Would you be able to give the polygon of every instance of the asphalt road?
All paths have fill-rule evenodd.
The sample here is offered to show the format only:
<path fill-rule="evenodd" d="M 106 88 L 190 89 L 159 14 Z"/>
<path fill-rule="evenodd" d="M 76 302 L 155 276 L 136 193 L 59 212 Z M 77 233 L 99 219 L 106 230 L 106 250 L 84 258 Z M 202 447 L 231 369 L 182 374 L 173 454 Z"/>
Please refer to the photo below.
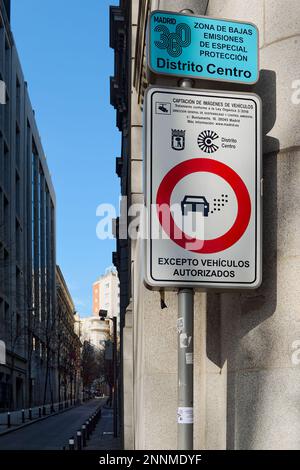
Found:
<path fill-rule="evenodd" d="M 0 437 L 0 450 L 49 450 L 62 449 L 63 446 L 67 446 L 69 438 L 76 435 L 76 431 L 80 429 L 82 425 L 98 406 L 103 403 L 103 399 L 94 400 L 55 416 L 52 416 L 42 421 L 30 425 Z"/>

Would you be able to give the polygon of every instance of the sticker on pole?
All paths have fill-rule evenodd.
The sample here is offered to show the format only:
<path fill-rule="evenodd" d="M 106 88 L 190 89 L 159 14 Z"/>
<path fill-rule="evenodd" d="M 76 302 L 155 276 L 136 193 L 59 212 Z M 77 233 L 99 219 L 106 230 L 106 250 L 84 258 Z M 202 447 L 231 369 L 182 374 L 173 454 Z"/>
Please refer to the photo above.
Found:
<path fill-rule="evenodd" d="M 147 233 L 146 242 L 146 283 L 151 287 L 181 287 L 256 288 L 261 281 L 261 101 L 255 94 L 209 91 L 201 91 L 159 88 L 150 88 L 146 94 L 145 120 Z"/>
<path fill-rule="evenodd" d="M 193 424 L 194 420 L 193 417 L 193 408 L 191 407 L 178 407 L 177 416 L 177 420 L 178 424 Z"/>
<path fill-rule="evenodd" d="M 231 20 L 189 15 L 180 13 L 161 11 L 155 11 L 150 14 L 148 49 L 148 65 L 151 73 L 180 77 L 189 77 L 197 79 L 205 79 L 250 84 L 256 83 L 259 77 L 258 40 L 258 30 L 255 24 Z"/>

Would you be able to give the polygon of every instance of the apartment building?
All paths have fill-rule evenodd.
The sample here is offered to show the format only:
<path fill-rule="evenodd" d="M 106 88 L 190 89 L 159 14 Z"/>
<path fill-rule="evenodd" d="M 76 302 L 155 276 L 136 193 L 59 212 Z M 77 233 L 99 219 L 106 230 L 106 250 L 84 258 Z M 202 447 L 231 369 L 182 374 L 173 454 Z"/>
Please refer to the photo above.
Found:
<path fill-rule="evenodd" d="M 86 341 L 90 343 L 94 348 L 104 350 L 110 334 L 110 329 L 109 320 L 103 320 L 98 317 L 94 316 L 90 316 L 88 317 L 80 319 L 80 336 L 82 342 Z"/>
<path fill-rule="evenodd" d="M 107 310 L 107 317 L 117 317 L 118 330 L 119 332 L 120 316 L 120 291 L 119 280 L 117 271 L 113 268 L 108 268 L 105 273 L 93 284 L 93 315 L 98 316 L 100 310 Z"/>

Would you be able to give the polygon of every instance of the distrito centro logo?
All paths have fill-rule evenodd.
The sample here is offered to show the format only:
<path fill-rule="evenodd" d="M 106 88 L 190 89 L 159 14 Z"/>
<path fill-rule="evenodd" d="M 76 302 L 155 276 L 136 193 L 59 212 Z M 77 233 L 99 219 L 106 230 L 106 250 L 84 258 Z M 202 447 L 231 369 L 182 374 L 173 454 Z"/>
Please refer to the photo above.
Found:
<path fill-rule="evenodd" d="M 210 130 L 206 130 L 202 132 L 201 132 L 198 137 L 198 145 L 203 152 L 208 153 L 214 153 L 219 148 L 217 144 L 216 146 L 215 140 L 219 137 L 214 131 Z"/>
<path fill-rule="evenodd" d="M 188 47 L 191 43 L 191 30 L 189 26 L 183 23 L 179 23 L 176 27 L 175 33 L 171 33 L 168 28 L 164 25 L 157 25 L 154 30 L 155 32 L 160 33 L 160 40 L 154 40 L 156 47 L 163 50 L 166 49 L 169 55 L 173 57 L 178 57 L 182 54 L 183 48 Z"/>

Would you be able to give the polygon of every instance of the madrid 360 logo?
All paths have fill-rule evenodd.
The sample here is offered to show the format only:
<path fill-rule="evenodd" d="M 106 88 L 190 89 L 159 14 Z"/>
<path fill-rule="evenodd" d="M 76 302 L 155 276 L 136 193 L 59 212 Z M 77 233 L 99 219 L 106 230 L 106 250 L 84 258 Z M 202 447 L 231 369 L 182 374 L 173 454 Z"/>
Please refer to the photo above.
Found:
<path fill-rule="evenodd" d="M 178 57 L 182 54 L 183 48 L 188 47 L 191 43 L 191 30 L 189 26 L 183 23 L 179 23 L 176 27 L 175 32 L 171 33 L 168 28 L 164 25 L 157 25 L 153 31 L 160 33 L 160 40 L 156 40 L 155 43 L 156 47 L 163 50 L 167 50 L 168 54 L 173 57 Z"/>

